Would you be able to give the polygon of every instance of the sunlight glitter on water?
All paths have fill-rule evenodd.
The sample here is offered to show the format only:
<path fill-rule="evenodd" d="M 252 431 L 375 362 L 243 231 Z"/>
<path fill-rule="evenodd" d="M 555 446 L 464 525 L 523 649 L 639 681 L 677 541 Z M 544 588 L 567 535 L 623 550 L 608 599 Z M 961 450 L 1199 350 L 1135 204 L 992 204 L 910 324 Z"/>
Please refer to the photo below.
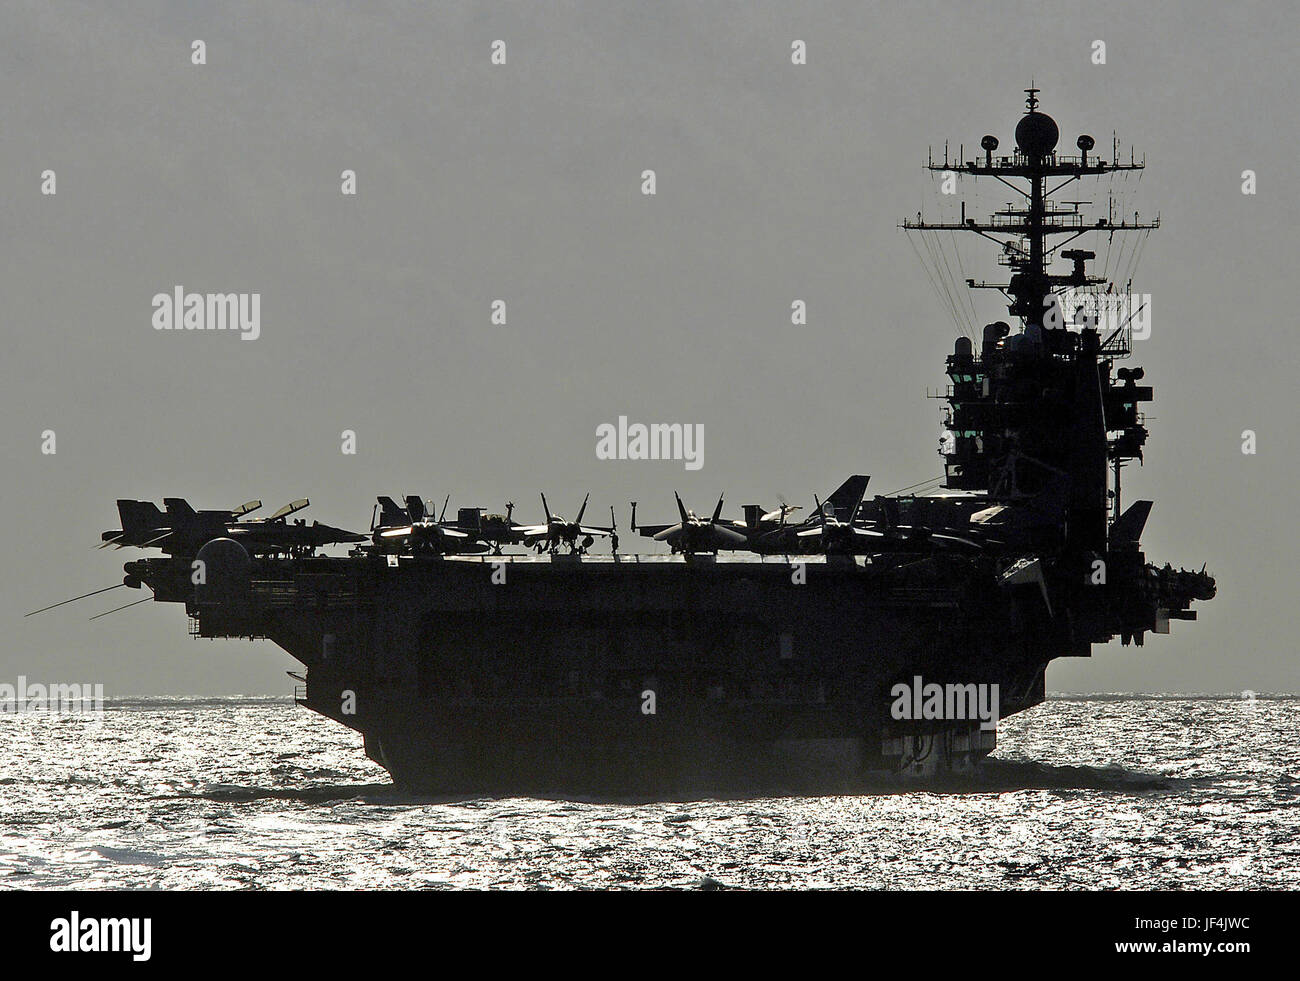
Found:
<path fill-rule="evenodd" d="M 857 796 L 637 803 L 527 799 L 428 801 L 397 795 L 383 770 L 364 757 L 359 736 L 280 699 L 141 699 L 110 705 L 101 722 L 31 716 L 0 717 L 6 757 L 0 784 L 0 888 L 324 889 L 597 888 L 694 887 L 706 878 L 739 888 L 1047 889 L 1295 888 L 1300 881 L 1300 718 L 1294 696 L 1262 697 L 1250 705 L 1235 697 L 1060 697 L 1005 721 L 977 792 L 941 792 L 935 788 Z"/>

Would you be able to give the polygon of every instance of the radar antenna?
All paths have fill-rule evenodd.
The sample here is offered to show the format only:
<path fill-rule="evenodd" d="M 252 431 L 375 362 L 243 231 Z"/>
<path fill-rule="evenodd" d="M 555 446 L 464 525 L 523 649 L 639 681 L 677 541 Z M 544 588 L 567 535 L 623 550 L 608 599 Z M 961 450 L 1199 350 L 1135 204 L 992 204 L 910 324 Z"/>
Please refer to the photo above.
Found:
<path fill-rule="evenodd" d="M 1056 296 L 1065 290 L 1106 284 L 1106 278 L 1089 274 L 1085 264 L 1097 257 L 1094 251 L 1075 249 L 1060 251 L 1060 257 L 1073 262 L 1069 273 L 1052 273 L 1049 267 L 1058 250 L 1088 232 L 1107 233 L 1156 230 L 1161 219 L 1143 222 L 1135 212 L 1131 220 L 1115 221 L 1113 215 L 1087 222 L 1076 201 L 1053 202 L 1053 196 L 1081 177 L 1144 170 L 1144 161 L 1105 160 L 1090 154 L 1096 141 L 1086 133 L 1077 139 L 1078 155 L 1057 153 L 1060 131 L 1052 117 L 1040 111 L 1039 89 L 1032 84 L 1026 92 L 1026 112 L 1015 128 L 1015 150 L 1009 155 L 994 157 L 1000 141 L 990 134 L 982 138 L 983 159 L 950 159 L 946 147 L 943 162 L 931 160 L 926 164 L 927 170 L 995 178 L 1024 197 L 1024 207 L 1008 206 L 981 222 L 962 213 L 961 221 L 927 222 L 921 215 L 900 224 L 906 230 L 968 232 L 987 238 L 1001 246 L 1003 261 L 1012 271 L 1007 283 L 965 281 L 970 289 L 999 289 L 1009 300 L 1008 312 L 1025 326 L 1038 325 L 1050 333 L 1062 331 L 1067 325 Z M 1066 236 L 1054 246 L 1048 246 L 1055 236 Z M 1106 353 L 1130 353 L 1113 349 Z M 1054 177 L 1062 180 L 1049 187 Z M 1050 349 L 1058 345 L 1049 340 Z"/>

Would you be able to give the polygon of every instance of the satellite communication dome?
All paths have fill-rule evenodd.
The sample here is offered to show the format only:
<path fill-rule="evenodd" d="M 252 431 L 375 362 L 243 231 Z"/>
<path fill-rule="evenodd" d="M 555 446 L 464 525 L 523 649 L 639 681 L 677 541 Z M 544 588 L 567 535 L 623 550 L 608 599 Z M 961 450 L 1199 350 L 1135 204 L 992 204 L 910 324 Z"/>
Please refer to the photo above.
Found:
<path fill-rule="evenodd" d="M 198 603 L 223 605 L 237 602 L 246 597 L 251 586 L 251 562 L 249 554 L 242 544 L 232 539 L 223 537 L 211 540 L 200 549 L 195 560 L 202 563 L 203 573 L 202 581 L 195 584 L 195 598 Z"/>
<path fill-rule="evenodd" d="M 1029 112 L 1021 119 L 1016 128 L 1015 137 L 1018 148 L 1025 154 L 1032 157 L 1045 156 L 1053 151 L 1059 139 L 1059 129 L 1054 120 L 1045 113 Z"/>

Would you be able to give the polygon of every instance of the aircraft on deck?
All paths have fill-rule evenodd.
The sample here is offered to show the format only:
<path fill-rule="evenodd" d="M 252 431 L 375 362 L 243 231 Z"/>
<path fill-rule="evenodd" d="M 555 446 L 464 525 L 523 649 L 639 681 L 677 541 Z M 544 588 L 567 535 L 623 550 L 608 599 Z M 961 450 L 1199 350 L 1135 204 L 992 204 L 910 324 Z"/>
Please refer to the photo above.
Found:
<path fill-rule="evenodd" d="M 539 553 L 543 551 L 557 552 L 561 545 L 566 545 L 572 553 L 583 553 L 593 544 L 596 537 L 609 537 L 615 533 L 614 527 L 584 525 L 582 521 L 590 495 L 585 496 L 574 521 L 567 521 L 561 516 L 550 511 L 545 495 L 541 493 L 541 498 L 547 523 L 517 528 L 522 532 L 522 541 L 526 546 L 535 548 Z"/>
<path fill-rule="evenodd" d="M 288 523 L 289 516 L 309 506 L 307 498 L 286 505 L 268 518 L 247 520 L 244 516 L 260 508 L 261 501 L 250 501 L 232 510 L 195 510 L 184 498 L 164 498 L 164 511 L 148 501 L 119 500 L 117 504 L 122 528 L 102 533 L 100 547 L 155 547 L 170 555 L 192 555 L 214 538 L 231 538 L 241 543 L 252 554 L 303 554 L 327 545 L 363 542 L 366 536 L 314 522 L 310 526 L 300 520 Z"/>
<path fill-rule="evenodd" d="M 722 518 L 723 500 L 721 496 L 711 518 L 702 518 L 686 507 L 676 494 L 680 521 L 674 524 L 638 525 L 636 521 L 636 504 L 633 502 L 633 529 L 643 536 L 668 543 L 673 552 L 687 553 L 748 550 L 763 554 L 795 554 L 809 550 L 814 546 L 798 537 L 803 530 L 817 527 L 818 519 L 812 517 L 802 523 L 790 523 L 787 519 L 798 507 L 782 503 L 777 509 L 767 510 L 760 505 L 745 505 L 745 521 Z M 849 522 L 855 519 L 869 480 L 868 476 L 854 475 L 849 478 L 828 497 L 824 505 L 818 500 L 818 510 L 825 508 L 834 522 Z"/>
<path fill-rule="evenodd" d="M 415 494 L 405 497 L 405 507 L 398 505 L 390 496 L 377 497 L 379 516 L 372 523 L 372 550 L 385 554 L 404 553 L 434 555 L 484 552 L 488 546 L 469 533 L 444 520 L 446 508 L 445 501 L 441 518 Z"/>

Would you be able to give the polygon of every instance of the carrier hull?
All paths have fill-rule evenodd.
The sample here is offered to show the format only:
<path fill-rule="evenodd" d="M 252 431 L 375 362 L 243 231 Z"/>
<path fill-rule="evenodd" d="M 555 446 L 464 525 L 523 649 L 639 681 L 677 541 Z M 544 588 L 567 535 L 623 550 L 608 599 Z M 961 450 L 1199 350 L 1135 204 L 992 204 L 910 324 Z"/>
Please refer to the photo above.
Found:
<path fill-rule="evenodd" d="M 190 604 L 196 636 L 270 638 L 308 668 L 299 703 L 364 734 L 367 754 L 407 788 L 428 793 L 515 793 L 832 792 L 887 774 L 926 774 L 968 769 L 994 747 L 996 720 L 1042 701 L 1046 663 L 1070 650 L 1071 639 L 1047 613 L 1041 590 L 1000 586 L 986 562 L 899 556 L 886 561 L 814 556 L 707 559 L 660 556 L 604 557 L 411 557 L 393 563 L 372 557 L 256 562 L 245 588 Z M 897 719 L 893 687 L 914 683 L 997 686 L 993 718 Z"/>

